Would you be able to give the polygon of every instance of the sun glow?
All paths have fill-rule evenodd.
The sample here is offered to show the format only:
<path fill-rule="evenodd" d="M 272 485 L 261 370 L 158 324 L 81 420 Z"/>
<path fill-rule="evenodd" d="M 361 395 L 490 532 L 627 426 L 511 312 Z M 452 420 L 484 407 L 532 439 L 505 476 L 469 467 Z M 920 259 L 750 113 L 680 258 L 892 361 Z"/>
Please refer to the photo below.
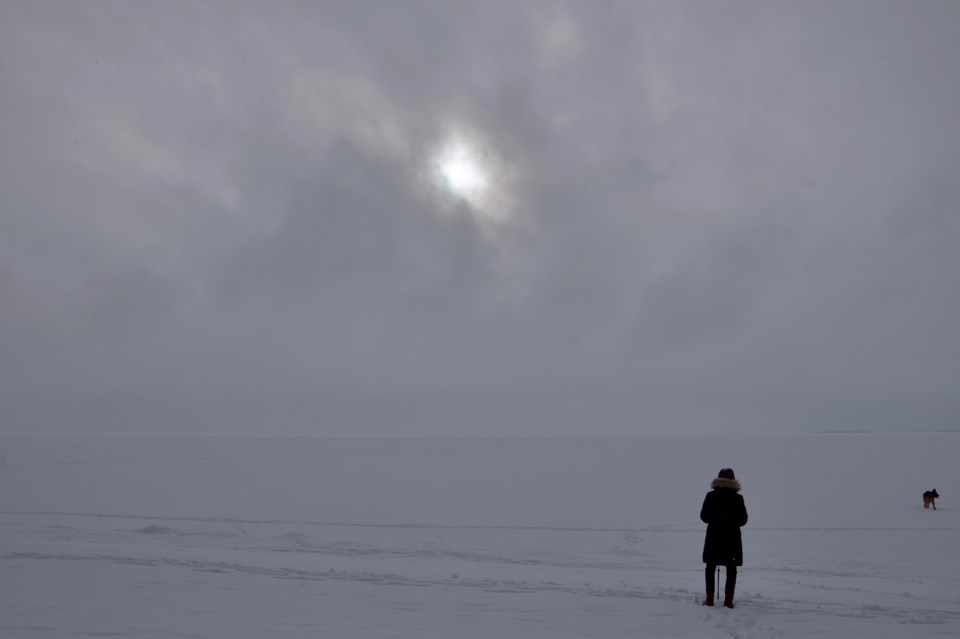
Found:
<path fill-rule="evenodd" d="M 440 139 L 428 156 L 430 190 L 439 211 L 445 214 L 471 219 L 491 238 L 504 231 L 513 219 L 510 192 L 514 177 L 509 165 L 491 144 L 478 132 L 460 129 L 449 131 L 447 135 Z"/>
<path fill-rule="evenodd" d="M 462 143 L 456 143 L 443 150 L 438 159 L 438 168 L 446 186 L 452 194 L 472 203 L 482 196 L 488 185 L 488 176 L 477 153 L 473 149 Z"/>

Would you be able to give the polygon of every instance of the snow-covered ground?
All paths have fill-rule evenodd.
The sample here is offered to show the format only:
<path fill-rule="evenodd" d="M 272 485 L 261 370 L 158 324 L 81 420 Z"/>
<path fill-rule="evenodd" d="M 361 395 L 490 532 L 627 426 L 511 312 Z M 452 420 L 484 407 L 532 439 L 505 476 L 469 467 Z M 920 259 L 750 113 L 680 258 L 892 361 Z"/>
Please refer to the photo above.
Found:
<path fill-rule="evenodd" d="M 609 638 L 618 637 L 960 637 L 960 590 L 959 434 L 826 434 L 786 436 L 587 438 L 430 438 L 46 436 L 0 435 L 0 637 L 271 638 L 297 637 L 431 639 L 490 637 Z M 751 522 L 744 530 L 745 557 L 734 610 L 699 606 L 703 588 L 701 502 L 711 479 L 722 466 L 733 466 L 742 484 Z M 943 496 L 937 511 L 923 509 L 920 493 L 935 487 Z"/>

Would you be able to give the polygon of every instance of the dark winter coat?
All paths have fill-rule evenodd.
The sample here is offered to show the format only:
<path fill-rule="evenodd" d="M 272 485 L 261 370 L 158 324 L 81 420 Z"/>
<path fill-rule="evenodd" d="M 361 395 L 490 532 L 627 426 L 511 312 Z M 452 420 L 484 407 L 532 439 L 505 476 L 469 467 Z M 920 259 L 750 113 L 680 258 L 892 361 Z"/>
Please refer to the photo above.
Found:
<path fill-rule="evenodd" d="M 706 535 L 703 552 L 703 562 L 708 564 L 741 566 L 743 562 L 742 540 L 740 528 L 747 523 L 748 517 L 743 498 L 739 493 L 740 485 L 736 480 L 717 477 L 711 484 L 712 491 L 706 494 L 700 514 L 701 520 L 707 524 Z"/>

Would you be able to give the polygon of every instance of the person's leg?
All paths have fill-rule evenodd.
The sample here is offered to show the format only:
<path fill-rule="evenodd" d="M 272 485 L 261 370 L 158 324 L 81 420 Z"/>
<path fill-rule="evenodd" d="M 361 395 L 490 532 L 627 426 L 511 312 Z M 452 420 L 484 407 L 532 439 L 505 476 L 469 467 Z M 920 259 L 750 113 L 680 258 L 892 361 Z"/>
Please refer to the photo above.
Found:
<path fill-rule="evenodd" d="M 724 592 L 731 594 L 735 593 L 737 578 L 737 565 L 728 565 L 726 568 L 726 576 Z"/>
<path fill-rule="evenodd" d="M 726 568 L 726 578 L 724 592 L 724 607 L 733 608 L 733 599 L 736 586 L 737 576 L 737 565 L 728 565 Z"/>
<path fill-rule="evenodd" d="M 707 563 L 705 568 L 706 598 L 703 604 L 707 606 L 714 606 L 715 581 L 715 577 L 714 577 L 717 566 L 714 564 Z"/>

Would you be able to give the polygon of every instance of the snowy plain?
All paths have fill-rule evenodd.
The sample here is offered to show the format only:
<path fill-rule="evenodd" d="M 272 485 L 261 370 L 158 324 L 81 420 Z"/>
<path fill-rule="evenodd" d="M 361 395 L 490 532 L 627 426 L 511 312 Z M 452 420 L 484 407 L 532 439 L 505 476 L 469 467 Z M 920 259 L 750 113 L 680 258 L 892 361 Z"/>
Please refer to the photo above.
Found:
<path fill-rule="evenodd" d="M 605 638 L 638 637 L 960 637 L 960 559 L 957 554 L 960 434 L 819 434 L 780 436 L 648 436 L 628 438 L 474 438 L 412 437 L 0 435 L 0 636 L 14 638 L 91 637 L 249 639 L 298 637 L 432 639 L 495 637 Z M 723 465 L 735 468 L 751 519 L 743 531 L 745 555 L 734 610 L 702 607 L 703 566 L 700 560 L 704 528 L 697 515 L 710 481 Z M 921 493 L 935 487 L 943 495 L 936 511 L 922 508 Z"/>

